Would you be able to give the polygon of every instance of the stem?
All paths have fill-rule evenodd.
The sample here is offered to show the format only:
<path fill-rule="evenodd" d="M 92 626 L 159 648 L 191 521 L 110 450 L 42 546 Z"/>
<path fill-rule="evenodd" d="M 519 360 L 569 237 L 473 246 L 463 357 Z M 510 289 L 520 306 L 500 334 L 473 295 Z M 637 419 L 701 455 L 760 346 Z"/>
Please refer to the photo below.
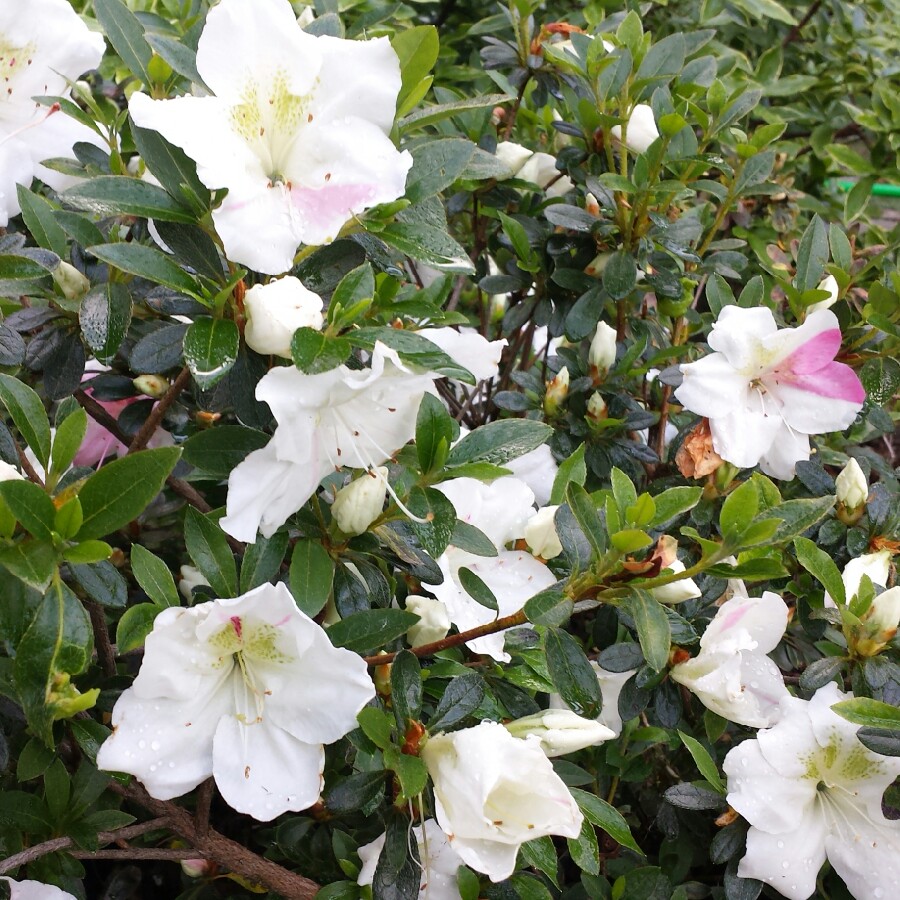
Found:
<path fill-rule="evenodd" d="M 95 851 L 72 851 L 68 855 L 76 859 L 89 860 L 159 860 L 178 861 L 190 859 L 206 858 L 204 853 L 191 849 L 145 848 L 129 848 L 112 849 Z"/>
<path fill-rule="evenodd" d="M 457 646 L 473 639 L 502 631 L 515 626 L 526 624 L 528 620 L 523 610 L 509 616 L 499 618 L 492 622 L 445 638 L 416 648 L 411 648 L 411 652 L 417 656 L 431 656 L 443 650 Z M 364 661 L 369 665 L 374 666 L 391 663 L 398 653 L 390 653 L 369 657 L 364 657 Z"/>
<path fill-rule="evenodd" d="M 525 78 L 519 88 L 516 99 L 510 109 L 503 135 L 503 140 L 509 140 L 513 130 L 517 117 L 518 112 L 524 97 L 524 93 L 531 78 L 530 72 Z"/>
<path fill-rule="evenodd" d="M 159 425 L 165 413 L 189 382 L 191 377 L 189 368 L 185 367 L 181 371 L 166 393 L 154 407 L 129 446 L 127 451 L 129 454 L 144 449 Z"/>
<path fill-rule="evenodd" d="M 823 0 L 814 0 L 804 16 L 789 32 L 782 42 L 782 47 L 786 47 L 791 43 L 798 39 L 804 26 L 808 23 L 822 5 Z"/>
<path fill-rule="evenodd" d="M 115 650 L 111 641 L 103 609 L 99 604 L 92 600 L 85 599 L 81 601 L 89 613 L 94 633 L 98 658 L 105 676 L 112 677 L 117 673 Z"/>
<path fill-rule="evenodd" d="M 72 839 L 68 837 L 59 837 L 40 843 L 0 861 L 0 874 L 6 873 L 51 853 L 63 850 L 73 845 Z M 152 831 L 168 827 L 169 819 L 166 815 L 146 822 L 131 825 L 109 832 L 100 832 L 97 836 L 98 842 L 103 845 L 133 838 Z M 194 855 L 199 855 L 196 851 L 192 851 Z"/>

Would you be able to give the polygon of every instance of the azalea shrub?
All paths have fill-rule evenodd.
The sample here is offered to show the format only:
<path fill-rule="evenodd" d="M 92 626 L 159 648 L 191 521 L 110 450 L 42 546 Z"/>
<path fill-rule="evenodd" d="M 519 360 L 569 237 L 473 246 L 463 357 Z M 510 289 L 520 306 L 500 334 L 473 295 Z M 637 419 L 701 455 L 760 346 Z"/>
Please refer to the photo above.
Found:
<path fill-rule="evenodd" d="M 0 686 L 0 895 L 18 899 L 282 897 L 325 900 L 888 899 L 900 895 L 900 585 L 895 585 L 900 523 L 894 430 L 900 374 L 900 284 L 896 206 L 900 101 L 890 54 L 896 4 L 757 0 L 483 4 L 237 0 L 4 0 L 0 5 Z"/>

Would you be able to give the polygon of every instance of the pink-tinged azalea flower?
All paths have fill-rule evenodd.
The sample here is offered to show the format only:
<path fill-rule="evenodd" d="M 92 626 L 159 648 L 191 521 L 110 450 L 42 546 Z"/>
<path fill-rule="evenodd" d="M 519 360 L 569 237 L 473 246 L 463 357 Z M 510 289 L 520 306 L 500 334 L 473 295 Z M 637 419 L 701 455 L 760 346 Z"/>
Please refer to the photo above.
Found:
<path fill-rule="evenodd" d="M 255 397 L 269 404 L 278 426 L 268 445 L 252 453 L 232 471 L 228 481 L 227 515 L 219 521 L 222 528 L 238 540 L 254 543 L 258 529 L 268 538 L 312 496 L 324 476 L 343 467 L 374 470 L 414 436 L 417 412 L 424 394 L 433 390 L 433 375 L 413 372 L 402 364 L 396 352 L 378 342 L 373 349 L 370 369 L 352 370 L 344 365 L 323 373 L 308 376 L 292 366 L 273 368 L 259 381 Z"/>
<path fill-rule="evenodd" d="M 209 189 L 228 188 L 228 194 L 212 216 L 229 259 L 269 275 L 290 270 L 298 244 L 316 245 L 331 242 L 353 215 L 402 195 L 412 161 L 408 152 L 399 153 L 389 138 L 401 82 L 398 59 L 387 37 L 358 42 L 303 32 L 287 0 L 223 0 L 209 12 L 198 46 L 197 69 L 214 96 L 186 96 L 157 102 L 142 94 L 132 96 L 129 110 L 136 125 L 157 131 L 197 161 L 199 177 Z"/>
<path fill-rule="evenodd" d="M 477 556 L 452 545 L 436 560 L 445 580 L 439 585 L 423 584 L 447 609 L 451 621 L 463 632 L 519 611 L 530 597 L 555 583 L 556 579 L 549 568 L 526 551 L 509 551 L 505 545 L 524 536 L 526 523 L 535 514 L 533 493 L 525 483 L 514 477 L 502 477 L 489 485 L 471 478 L 452 479 L 436 486 L 452 503 L 459 519 L 480 529 L 494 544 L 499 553 L 493 557 Z M 471 570 L 489 587 L 497 600 L 498 610 L 494 611 L 477 602 L 463 587 L 459 574 L 462 567 Z M 509 661 L 511 657 L 504 650 L 504 634 L 500 632 L 469 641 L 466 646 L 475 652 L 487 654 L 500 661 Z"/>
<path fill-rule="evenodd" d="M 784 634 L 788 619 L 788 608 L 780 596 L 765 591 L 759 599 L 738 595 L 723 604 L 701 638 L 699 655 L 672 667 L 671 678 L 691 690 L 707 708 L 731 721 L 753 727 L 764 727 L 774 724 L 780 712 L 779 703 L 789 695 L 778 667 L 766 655 L 777 646 Z"/>
<path fill-rule="evenodd" d="M 764 473 L 783 479 L 793 478 L 796 462 L 810 458 L 809 436 L 845 429 L 853 422 L 865 399 L 865 392 L 858 377 L 849 366 L 833 361 L 841 345 L 841 335 L 835 315 L 826 309 L 812 313 L 800 327 L 778 330 L 772 312 L 764 307 L 747 309 L 728 305 L 721 312 L 707 342 L 715 352 L 694 363 L 682 365 L 683 382 L 674 395 L 686 409 L 709 418 L 714 449 L 725 460 L 744 469 L 759 464 Z"/>
<path fill-rule="evenodd" d="M 265 584 L 237 598 L 211 600 L 188 609 L 171 607 L 160 613 L 146 642 L 141 671 L 117 702 L 112 714 L 113 734 L 100 748 L 96 763 L 101 770 L 132 773 L 157 800 L 181 796 L 212 775 L 225 801 L 234 809 L 266 822 L 286 811 L 305 809 L 318 800 L 323 782 L 324 744 L 336 741 L 356 727 L 356 715 L 376 693 L 362 658 L 349 651 L 333 647 L 322 628 L 299 610 L 286 586 Z"/>
<path fill-rule="evenodd" d="M 16 881 L 7 877 L 0 877 L 0 882 L 7 884 L 9 888 L 9 900 L 77 900 L 72 894 L 55 886 L 32 880 Z"/>
<path fill-rule="evenodd" d="M 20 212 L 15 185 L 29 186 L 35 175 L 59 190 L 72 180 L 39 164 L 50 157 L 69 157 L 76 142 L 98 140 L 95 132 L 58 110 L 37 104 L 33 98 L 41 96 L 69 96 L 68 79 L 72 80 L 101 63 L 105 45 L 102 35 L 91 33 L 66 0 L 29 0 L 25 2 L 7 2 L 0 4 L 0 168 L 0 228 Z"/>
<path fill-rule="evenodd" d="M 826 858 L 855 898 L 890 900 L 900 894 L 900 821 L 887 820 L 882 811 L 882 795 L 900 773 L 900 758 L 877 755 L 857 740 L 857 727 L 832 712 L 831 705 L 848 698 L 832 682 L 819 689 L 810 701 L 786 697 L 778 723 L 730 751 L 725 760 L 729 804 L 750 823 L 746 853 L 739 865 L 738 876 L 761 880 L 791 900 L 805 900 L 815 894 L 817 875 Z"/>
<path fill-rule="evenodd" d="M 463 862 L 454 850 L 445 834 L 434 819 L 428 819 L 421 825 L 412 827 L 412 833 L 418 845 L 421 868 L 421 878 L 418 900 L 461 900 L 456 874 Z M 387 837 L 383 834 L 373 841 L 359 848 L 358 853 L 363 864 L 357 879 L 358 885 L 372 885 L 380 857 Z"/>
<path fill-rule="evenodd" d="M 435 816 L 454 850 L 468 867 L 488 875 L 493 882 L 503 881 L 514 872 L 517 853 L 522 843 L 549 834 L 573 838 L 579 835 L 583 817 L 575 801 L 543 751 L 538 738 L 514 738 L 500 723 L 486 721 L 477 726 L 450 733 L 440 733 L 430 737 L 420 753 L 434 785 Z"/>
<path fill-rule="evenodd" d="M 610 730 L 613 737 L 618 737 L 624 725 L 618 708 L 619 697 L 625 684 L 638 670 L 634 669 L 621 672 L 611 672 L 601 667 L 597 662 L 592 660 L 591 665 L 595 672 L 601 692 L 602 707 L 601 712 L 596 721 Z M 549 703 L 551 709 L 569 709 L 559 694 L 550 694 Z"/>

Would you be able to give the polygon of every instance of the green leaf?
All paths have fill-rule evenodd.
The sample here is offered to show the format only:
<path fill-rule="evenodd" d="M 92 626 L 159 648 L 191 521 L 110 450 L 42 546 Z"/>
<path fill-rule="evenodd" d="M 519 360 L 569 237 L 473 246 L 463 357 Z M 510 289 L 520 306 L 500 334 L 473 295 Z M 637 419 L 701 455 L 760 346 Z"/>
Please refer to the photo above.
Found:
<path fill-rule="evenodd" d="M 413 165 L 407 177 L 406 196 L 413 204 L 437 195 L 452 184 L 465 170 L 475 151 L 475 145 L 467 139 L 452 137 L 428 141 L 413 148 Z"/>
<path fill-rule="evenodd" d="M 900 389 L 900 362 L 890 357 L 882 356 L 877 358 L 868 360 L 859 371 L 859 377 L 865 389 L 869 402 L 880 405 L 887 405 Z"/>
<path fill-rule="evenodd" d="M 606 546 L 605 531 L 595 504 L 582 486 L 570 482 L 566 490 L 566 501 L 589 543 L 595 557 L 599 558 L 606 552 Z"/>
<path fill-rule="evenodd" d="M 581 443 L 577 449 L 560 464 L 553 485 L 549 505 L 560 505 L 565 497 L 567 486 L 571 483 L 584 487 L 587 475 L 587 470 L 585 461 L 586 443 Z"/>
<path fill-rule="evenodd" d="M 797 537 L 794 541 L 798 562 L 823 585 L 834 601 L 840 605 L 844 605 L 847 600 L 845 588 L 840 572 L 831 555 L 818 548 L 814 542 L 806 538 Z"/>
<path fill-rule="evenodd" d="M 401 735 L 405 734 L 410 722 L 419 720 L 422 709 L 422 681 L 420 665 L 416 656 L 411 651 L 403 649 L 394 659 L 390 671 L 392 709 Z"/>
<path fill-rule="evenodd" d="M 391 746 L 392 741 L 393 719 L 379 707 L 370 707 L 363 708 L 359 713 L 357 719 L 361 728 L 368 738 L 378 747 L 384 750 Z"/>
<path fill-rule="evenodd" d="M 423 369 L 429 370 L 448 377 L 474 384 L 475 380 L 471 373 L 456 362 L 435 344 L 424 336 L 411 331 L 386 327 L 379 328 L 361 328 L 352 333 L 349 337 L 353 344 L 370 350 L 374 348 L 376 341 L 379 341 L 397 352 L 404 361 Z"/>
<path fill-rule="evenodd" d="M 679 736 L 693 758 L 701 774 L 714 789 L 721 794 L 725 794 L 725 786 L 720 776 L 715 762 L 703 745 L 694 738 L 679 731 Z"/>
<path fill-rule="evenodd" d="M 614 467 L 610 473 L 610 478 L 613 494 L 620 516 L 624 516 L 625 510 L 634 505 L 637 499 L 637 494 L 633 483 L 626 473 L 617 467 Z"/>
<path fill-rule="evenodd" d="M 114 281 L 93 288 L 82 300 L 79 310 L 79 322 L 84 339 L 98 360 L 103 363 L 109 363 L 114 357 L 129 328 L 132 315 L 132 304 L 130 295 L 125 285 Z"/>
<path fill-rule="evenodd" d="M 823 519 L 834 506 L 835 498 L 831 496 L 820 497 L 820 498 L 792 500 L 766 510 L 763 514 L 766 518 L 774 517 L 783 520 L 769 543 L 777 544 L 786 543 L 804 532 Z"/>
<path fill-rule="evenodd" d="M 733 4 L 744 11 L 753 18 L 770 18 L 789 25 L 796 25 L 797 21 L 786 8 L 775 0 L 730 0 Z"/>
<path fill-rule="evenodd" d="M 416 424 L 416 451 L 421 471 L 426 474 L 443 465 L 453 439 L 453 421 L 441 401 L 436 396 L 425 392 L 419 407 Z"/>
<path fill-rule="evenodd" d="M 569 788 L 572 795 L 584 815 L 590 822 L 603 830 L 618 843 L 644 856 L 642 851 L 635 841 L 628 825 L 623 816 L 610 804 L 591 793 L 575 788 Z"/>
<path fill-rule="evenodd" d="M 17 194 L 23 220 L 34 239 L 39 245 L 51 251 L 61 258 L 66 258 L 66 234 L 54 217 L 54 209 L 46 199 L 39 195 L 34 193 L 22 184 L 16 184 Z"/>
<path fill-rule="evenodd" d="M 33 619 L 18 646 L 13 670 L 17 691 L 30 728 L 49 747 L 55 746 L 52 731 L 52 722 L 93 706 L 99 692 L 96 688 L 81 695 L 71 682 L 71 678 L 83 672 L 90 662 L 93 646 L 93 632 L 88 614 L 77 598 L 65 584 L 57 580 L 46 593 L 36 611 Z"/>
<path fill-rule="evenodd" d="M 196 67 L 196 51 L 182 43 L 163 34 L 144 34 L 147 42 L 160 58 L 170 65 L 173 70 L 201 87 L 206 87 Z M 165 181 L 160 177 L 161 182 L 165 185 Z M 143 151 L 139 149 L 143 157 Z"/>
<path fill-rule="evenodd" d="M 51 441 L 49 420 L 40 398 L 32 389 L 16 378 L 5 374 L 0 374 L 0 400 L 5 406 L 18 430 L 27 444 L 34 452 L 42 466 L 46 468 L 50 459 Z"/>
<path fill-rule="evenodd" d="M 277 532 L 268 539 L 259 534 L 254 544 L 248 545 L 241 564 L 240 575 L 240 592 L 245 593 L 272 580 L 278 573 L 288 547 L 289 535 L 285 532 Z"/>
<path fill-rule="evenodd" d="M 155 618 L 161 610 L 160 606 L 150 603 L 140 603 L 126 610 L 118 622 L 116 633 L 116 645 L 118 653 L 122 654 L 142 647 L 147 637 L 152 630 Z"/>
<path fill-rule="evenodd" d="M 331 593 L 335 566 L 334 561 L 318 540 L 300 539 L 294 546 L 289 572 L 289 582 L 291 591 L 300 610 L 311 617 L 316 616 L 325 605 Z"/>
<path fill-rule="evenodd" d="M 87 479 L 79 493 L 84 515 L 83 525 L 76 536 L 80 540 L 103 537 L 122 527 L 139 516 L 159 492 L 180 457 L 180 448 L 168 447 L 137 452 L 107 464 Z"/>
<path fill-rule="evenodd" d="M 173 197 L 183 199 L 195 213 L 202 213 L 209 207 L 210 199 L 209 191 L 197 176 L 195 163 L 179 148 L 171 144 L 155 131 L 132 126 L 131 132 L 140 155 L 149 170 Z"/>
<path fill-rule="evenodd" d="M 341 815 L 361 809 L 371 803 L 383 793 L 385 780 L 385 771 L 381 770 L 355 773 L 334 785 L 325 793 L 324 803 L 327 810 L 336 815 Z"/>
<path fill-rule="evenodd" d="M 567 632 L 552 627 L 547 629 L 544 638 L 544 644 L 549 674 L 554 685 L 564 701 L 577 714 L 586 718 L 595 718 L 601 713 L 602 699 L 596 673 L 588 660 L 580 643 Z"/>
<path fill-rule="evenodd" d="M 852 723 L 866 727 L 900 731 L 900 708 L 880 701 L 868 698 L 856 698 L 841 701 L 831 706 L 831 710 Z"/>
<path fill-rule="evenodd" d="M 199 226 L 158 220 L 154 223 L 159 237 L 168 247 L 176 259 L 185 266 L 194 270 L 196 274 L 220 285 L 224 283 L 225 277 L 218 249 L 210 236 Z"/>
<path fill-rule="evenodd" d="M 797 253 L 797 269 L 793 284 L 800 292 L 816 288 L 825 273 L 825 265 L 829 257 L 829 248 L 827 230 L 825 224 L 819 216 L 815 215 L 801 238 Z"/>
<path fill-rule="evenodd" d="M 628 252 L 624 250 L 619 250 L 612 255 L 603 271 L 602 278 L 603 286 L 612 299 L 621 300 L 628 296 L 635 287 L 637 279 L 637 267 L 634 257 Z"/>
<path fill-rule="evenodd" d="M 475 269 L 464 248 L 446 232 L 445 228 L 397 221 L 386 226 L 378 233 L 381 239 L 400 252 L 442 271 L 469 275 L 474 274 Z"/>
<path fill-rule="evenodd" d="M 104 33 L 123 62 L 146 85 L 150 85 L 153 80 L 150 76 L 148 70 L 152 52 L 144 37 L 144 29 L 137 17 L 119 0 L 94 0 L 94 8 L 95 14 L 102 27 Z"/>
<path fill-rule="evenodd" d="M 250 453 L 263 447 L 269 442 L 269 436 L 260 431 L 242 426 L 225 424 L 196 433 L 183 444 L 184 458 L 186 462 L 215 477 L 224 478 L 228 476 L 233 468 L 245 459 Z"/>
<path fill-rule="evenodd" d="M 332 370 L 345 362 L 352 349 L 349 339 L 339 337 L 331 337 L 315 329 L 303 326 L 295 331 L 291 341 L 291 354 L 293 362 L 302 372 L 312 375 Z"/>
<path fill-rule="evenodd" d="M 51 454 L 51 472 L 56 476 L 60 476 L 68 469 L 79 449 L 86 433 L 88 420 L 86 412 L 82 409 L 78 408 L 68 415 L 59 425 L 53 438 Z"/>
<path fill-rule="evenodd" d="M 59 195 L 62 202 L 75 209 L 101 216 L 125 215 L 171 222 L 190 223 L 194 222 L 194 214 L 179 204 L 164 189 L 143 180 L 128 176 L 98 176 L 84 181 L 64 191 Z"/>
<path fill-rule="evenodd" d="M 171 572 L 166 564 L 158 557 L 140 545 L 134 544 L 131 549 L 131 568 L 136 581 L 156 605 L 163 608 L 180 605 L 180 597 Z"/>
<path fill-rule="evenodd" d="M 759 494 L 756 483 L 752 480 L 747 480 L 727 496 L 722 506 L 719 519 L 719 530 L 724 539 L 737 540 L 749 526 L 759 510 Z"/>
<path fill-rule="evenodd" d="M 395 33 L 391 39 L 391 44 L 400 62 L 401 86 L 396 107 L 401 108 L 405 100 L 433 68 L 438 56 L 439 48 L 439 39 L 437 29 L 432 25 L 420 25 Z"/>
<path fill-rule="evenodd" d="M 210 584 L 218 598 L 238 596 L 237 572 L 235 560 L 224 533 L 215 523 L 192 507 L 188 507 L 185 515 L 184 536 L 186 548 L 192 560 Z"/>
<path fill-rule="evenodd" d="M 233 320 L 219 319 L 202 316 L 195 319 L 188 329 L 184 337 L 184 358 L 198 386 L 203 390 L 210 388 L 221 380 L 230 370 L 236 361 L 240 348 L 240 337 L 237 325 Z"/>
<path fill-rule="evenodd" d="M 26 480 L 8 480 L 0 483 L 0 495 L 18 522 L 31 534 L 39 540 L 52 542 L 56 510 L 52 501 L 40 487 Z"/>
<path fill-rule="evenodd" d="M 664 608 L 648 591 L 633 588 L 626 607 L 634 620 L 643 654 L 648 665 L 653 671 L 661 672 L 667 664 L 671 643 L 670 623 Z"/>
<path fill-rule="evenodd" d="M 398 123 L 401 131 L 407 131 L 414 126 L 421 128 L 454 116 L 474 110 L 490 108 L 514 99 L 511 95 L 503 94 L 489 94 L 472 97 L 457 101 L 422 108 L 402 118 Z"/>
<path fill-rule="evenodd" d="M 651 527 L 659 527 L 679 515 L 695 507 L 702 497 L 702 487 L 672 487 L 653 497 L 655 504 L 655 515 L 650 523 Z"/>
<path fill-rule="evenodd" d="M 498 553 L 497 548 L 486 534 L 477 528 L 464 521 L 457 519 L 453 526 L 453 531 L 449 543 L 455 547 L 477 556 L 488 557 L 496 557 Z"/>
<path fill-rule="evenodd" d="M 543 590 L 526 601 L 524 608 L 525 614 L 529 621 L 537 625 L 560 626 L 566 623 L 573 612 L 574 602 L 555 586 Z"/>
<path fill-rule="evenodd" d="M 499 610 L 497 600 L 489 586 L 474 572 L 469 568 L 461 567 L 457 574 L 461 585 L 467 594 L 479 604 L 487 608 L 495 611 Z"/>
<path fill-rule="evenodd" d="M 411 800 L 423 792 L 428 782 L 428 773 L 424 763 L 419 757 L 403 754 L 392 748 L 391 750 L 385 753 L 385 763 L 396 773 L 401 789 L 401 799 Z"/>
<path fill-rule="evenodd" d="M 104 606 L 114 609 L 125 609 L 128 599 L 128 585 L 124 578 L 111 563 L 104 561 L 88 564 L 70 564 L 70 570 L 78 585 L 86 592 L 89 597 Z M 111 549 L 107 545 L 107 556 Z"/>
<path fill-rule="evenodd" d="M 195 297 L 200 296 L 200 287 L 194 278 L 187 273 L 163 253 L 150 247 L 134 243 L 117 243 L 91 246 L 86 250 L 102 261 L 120 270 L 188 294 Z"/>
<path fill-rule="evenodd" d="M 371 264 L 367 262 L 346 273 L 335 288 L 328 306 L 328 323 L 333 323 L 341 318 L 341 314 L 345 314 L 352 310 L 359 310 L 374 298 L 376 287 L 374 274 Z"/>
<path fill-rule="evenodd" d="M 567 845 L 572 861 L 582 870 L 598 876 L 600 869 L 599 847 L 593 823 L 585 817 L 582 823 L 580 835 L 576 839 L 568 838 Z"/>
<path fill-rule="evenodd" d="M 461 722 L 476 711 L 482 703 L 486 689 L 486 684 L 482 676 L 476 673 L 472 673 L 451 678 L 428 724 L 429 733 L 434 734 L 440 731 L 445 731 Z"/>
<path fill-rule="evenodd" d="M 535 449 L 546 441 L 552 433 L 552 428 L 544 423 L 523 419 L 507 419 L 489 423 L 478 428 L 467 435 L 454 446 L 447 459 L 446 466 L 456 466 L 476 462 L 484 462 L 499 466 L 530 451 Z"/>
<path fill-rule="evenodd" d="M 449 544 L 457 519 L 456 511 L 451 501 L 440 491 L 433 488 L 423 488 L 414 486 L 406 501 L 409 511 L 425 522 L 411 522 L 410 526 L 418 538 L 424 550 L 435 559 L 441 555 Z"/>
<path fill-rule="evenodd" d="M 57 563 L 57 552 L 51 543 L 32 540 L 25 540 L 0 550 L 0 564 L 9 569 L 11 573 L 29 585 L 42 591 L 46 589 L 56 569 Z"/>
<path fill-rule="evenodd" d="M 332 625 L 327 632 L 334 646 L 341 647 L 357 652 L 376 650 L 385 644 L 403 635 L 419 620 L 418 616 L 404 610 L 394 609 L 374 609 L 360 611 Z"/>

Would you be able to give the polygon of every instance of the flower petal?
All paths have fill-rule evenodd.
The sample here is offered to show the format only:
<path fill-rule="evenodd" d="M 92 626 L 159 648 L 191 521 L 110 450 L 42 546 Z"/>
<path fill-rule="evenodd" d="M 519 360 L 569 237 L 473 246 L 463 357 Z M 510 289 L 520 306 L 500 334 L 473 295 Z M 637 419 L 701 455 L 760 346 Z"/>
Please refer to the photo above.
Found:
<path fill-rule="evenodd" d="M 497 479 L 489 484 L 467 477 L 445 481 L 436 486 L 452 503 L 459 519 L 481 530 L 488 536 L 498 549 L 502 549 L 508 543 L 524 536 L 525 524 L 536 513 L 533 507 L 534 496 L 531 490 L 523 481 L 511 476 Z"/>
<path fill-rule="evenodd" d="M 794 477 L 796 462 L 808 460 L 810 455 L 810 443 L 807 435 L 791 430 L 787 424 L 783 423 L 775 438 L 766 452 L 761 456 L 759 463 L 761 470 L 766 474 L 782 480 L 789 480 Z"/>
<path fill-rule="evenodd" d="M 726 416 L 737 407 L 743 407 L 749 403 L 748 396 L 749 379 L 735 369 L 723 353 L 713 353 L 693 363 L 682 365 L 681 370 L 683 377 L 682 384 L 674 391 L 674 396 L 685 408 L 702 416 L 713 417 Z"/>
<path fill-rule="evenodd" d="M 702 648 L 721 648 L 738 629 L 749 635 L 754 645 L 750 647 L 745 645 L 733 646 L 733 649 L 752 649 L 764 654 L 773 651 L 784 635 L 788 620 L 789 611 L 781 596 L 765 590 L 760 598 L 735 596 L 722 605 L 702 636 L 700 644 Z"/>
<path fill-rule="evenodd" d="M 417 333 L 436 344 L 456 362 L 471 372 L 478 381 L 496 377 L 503 349 L 507 344 L 507 340 L 489 341 L 473 329 L 456 330 L 449 327 L 420 329 Z"/>
<path fill-rule="evenodd" d="M 514 476 L 525 482 L 534 493 L 535 501 L 539 506 L 548 506 L 550 499 L 554 481 L 558 471 L 558 466 L 550 448 L 547 444 L 542 444 L 538 448 L 505 463 L 504 467 L 510 470 Z"/>
<path fill-rule="evenodd" d="M 756 879 L 771 885 L 781 894 L 791 900 L 806 900 L 815 894 L 817 875 L 825 859 L 825 830 L 823 817 L 813 814 L 805 816 L 794 832 L 771 834 L 752 827 L 747 834 L 747 851 L 738 868 L 739 877 Z"/>
<path fill-rule="evenodd" d="M 323 784 L 324 750 L 321 744 L 305 744 L 264 718 L 255 724 L 246 724 L 234 716 L 224 716 L 216 730 L 213 746 L 212 771 L 223 799 L 234 809 L 261 821 L 268 821 L 287 811 L 298 811 L 313 805 L 319 798 Z"/>
<path fill-rule="evenodd" d="M 749 391 L 745 403 L 722 417 L 711 419 L 710 424 L 714 449 L 723 459 L 741 468 L 751 468 L 770 452 L 774 442 L 783 437 L 783 433 L 788 431 L 779 415 L 765 415 L 762 411 L 751 408 L 749 404 L 751 396 L 759 397 L 758 391 Z"/>
<path fill-rule="evenodd" d="M 895 821 L 888 821 L 879 813 L 878 819 L 864 815 L 859 808 L 846 802 L 835 817 L 831 833 L 825 838 L 824 845 L 829 862 L 844 881 L 853 897 L 862 898 L 888 898 L 900 896 L 900 825 Z"/>
<path fill-rule="evenodd" d="M 767 307 L 744 308 L 729 304 L 721 310 L 708 339 L 709 346 L 714 350 L 723 353 L 730 365 L 737 370 L 757 368 L 763 353 L 763 348 L 778 331 L 773 314 Z"/>

